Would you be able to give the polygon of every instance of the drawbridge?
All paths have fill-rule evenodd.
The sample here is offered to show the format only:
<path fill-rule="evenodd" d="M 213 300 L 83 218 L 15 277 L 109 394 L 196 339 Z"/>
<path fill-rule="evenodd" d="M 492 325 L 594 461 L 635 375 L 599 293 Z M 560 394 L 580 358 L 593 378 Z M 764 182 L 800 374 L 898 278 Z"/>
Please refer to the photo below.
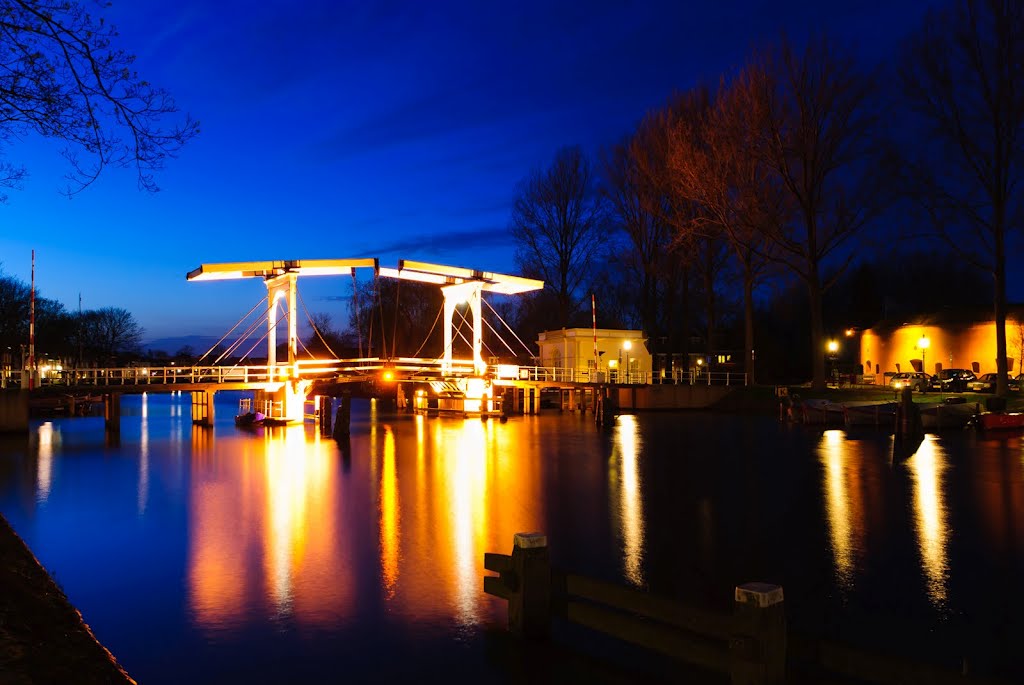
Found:
<path fill-rule="evenodd" d="M 448 408 L 468 412 L 487 412 L 494 400 L 496 383 L 520 379 L 517 366 L 488 364 L 483 357 L 485 324 L 511 352 L 512 348 L 483 317 L 484 293 L 516 295 L 542 289 L 543 281 L 505 274 L 403 259 L 394 267 L 382 267 L 376 258 L 244 262 L 203 264 L 186 275 L 189 282 L 253 278 L 263 280 L 267 295 L 255 308 L 265 304 L 264 314 L 244 328 L 233 343 L 223 350 L 210 367 L 197 366 L 193 369 L 209 369 L 208 376 L 218 371 L 217 383 L 231 383 L 231 387 L 256 391 L 253 405 L 269 418 L 288 421 L 302 419 L 304 404 L 314 381 L 348 383 L 377 379 L 398 385 L 413 381 L 433 390 Z M 388 278 L 437 285 L 442 295 L 443 348 L 433 357 L 360 356 L 353 358 L 300 358 L 298 279 L 313 276 L 352 276 L 354 284 L 357 269 L 372 270 L 374 279 Z M 241 357 L 245 360 L 263 340 L 266 344 L 266 364 L 246 367 L 238 363 L 224 371 L 216 364 L 250 340 L 257 326 L 265 322 L 265 333 Z M 203 371 L 192 370 L 189 377 L 205 386 L 194 391 L 193 418 L 201 423 L 213 414 L 212 394 L 225 386 L 215 385 L 212 378 L 203 379 Z M 278 332 L 283 321 L 286 325 L 287 359 L 278 359 Z M 453 356 L 456 335 L 469 345 L 470 357 L 462 360 Z M 246 314 L 207 354 L 212 352 L 248 318 Z M 506 329 L 531 357 L 531 351 L 505 323 Z M 146 381 L 160 383 L 167 378 L 156 378 L 147 370 Z M 466 322 L 472 322 L 468 338 L 461 332 Z M 399 389 L 397 396 L 402 404 L 406 395 Z M 319 334 L 313 321 L 306 312 L 315 333 Z M 412 401 L 423 402 L 421 393 Z"/>

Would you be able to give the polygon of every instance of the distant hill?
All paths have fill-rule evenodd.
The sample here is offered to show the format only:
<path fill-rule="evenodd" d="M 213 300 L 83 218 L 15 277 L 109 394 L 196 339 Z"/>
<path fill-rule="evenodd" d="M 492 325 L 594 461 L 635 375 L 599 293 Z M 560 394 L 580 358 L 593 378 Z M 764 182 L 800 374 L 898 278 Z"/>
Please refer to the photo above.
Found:
<path fill-rule="evenodd" d="M 206 336 L 192 335 L 188 336 L 165 337 L 143 342 L 141 346 L 143 350 L 161 351 L 165 352 L 169 355 L 174 355 L 177 351 L 186 346 L 191 346 L 196 355 L 201 355 L 211 348 L 219 339 L 213 336 Z"/>

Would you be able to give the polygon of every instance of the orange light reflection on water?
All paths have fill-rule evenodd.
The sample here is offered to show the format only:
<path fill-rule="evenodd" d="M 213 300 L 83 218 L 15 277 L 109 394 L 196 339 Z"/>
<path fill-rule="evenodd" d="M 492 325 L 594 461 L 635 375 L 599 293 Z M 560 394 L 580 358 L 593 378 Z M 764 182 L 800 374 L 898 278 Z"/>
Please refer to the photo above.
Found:
<path fill-rule="evenodd" d="M 610 493 L 618 493 L 618 506 L 613 506 L 611 511 L 617 511 L 618 532 L 622 540 L 624 574 L 627 580 L 637 586 L 643 586 L 644 580 L 642 569 L 645 533 L 638 464 L 640 440 L 635 416 L 623 414 L 617 417 L 614 432 L 614 440 L 609 471 Z"/>
<path fill-rule="evenodd" d="M 924 439 L 914 455 L 908 460 L 907 465 L 914 483 L 913 503 L 920 556 L 926 581 L 926 591 L 933 604 L 943 607 L 947 598 L 947 579 L 948 573 L 947 546 L 950 534 L 943 492 L 943 474 L 946 468 L 945 456 L 934 435 L 928 434 Z"/>
<path fill-rule="evenodd" d="M 206 431 L 193 445 L 190 553 L 188 570 L 190 606 L 198 626 L 213 632 L 252 620 L 287 617 L 301 625 L 330 625 L 356 615 L 356 588 L 379 582 L 380 595 L 393 613 L 417 619 L 445 617 L 465 625 L 478 622 L 498 604 L 482 596 L 483 556 L 486 551 L 509 551 L 514 533 L 539 529 L 545 519 L 541 455 L 544 443 L 533 418 L 505 426 L 492 421 L 385 417 L 372 406 L 369 430 L 353 436 L 345 458 L 338 444 L 300 426 L 227 436 Z M 376 566 L 365 561 L 379 559 L 379 580 L 356 576 Z M 368 522 L 375 528 L 372 539 L 362 536 Z"/>
<path fill-rule="evenodd" d="M 253 612 L 269 616 L 292 617 L 302 625 L 329 625 L 349 612 L 352 596 L 343 530 L 337 525 L 339 500 L 337 484 L 337 446 L 308 438 L 302 425 L 266 431 L 263 437 L 243 434 L 215 440 L 209 453 L 193 460 L 192 531 L 189 570 L 190 603 L 198 625 L 211 630 L 245 620 Z"/>
<path fill-rule="evenodd" d="M 838 430 L 825 430 L 817 451 L 824 467 L 825 507 L 838 587 L 848 591 L 853 588 L 856 572 L 865 541 L 865 517 L 861 470 L 863 463 L 856 443 L 846 441 L 844 432 Z"/>

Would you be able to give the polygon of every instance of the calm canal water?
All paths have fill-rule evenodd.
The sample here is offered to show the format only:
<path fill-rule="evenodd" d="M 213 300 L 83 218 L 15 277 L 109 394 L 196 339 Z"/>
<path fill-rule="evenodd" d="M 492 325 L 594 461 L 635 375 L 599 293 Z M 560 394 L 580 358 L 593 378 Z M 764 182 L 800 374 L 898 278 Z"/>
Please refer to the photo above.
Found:
<path fill-rule="evenodd" d="M 386 414 L 357 401 L 348 446 L 317 436 L 311 426 L 240 431 L 232 424 L 238 396 L 222 392 L 214 429 L 192 429 L 187 395 L 125 396 L 120 443 L 105 445 L 101 418 L 33 421 L 30 438 L 0 444 L 0 509 L 80 609 L 96 634 L 140 683 L 405 680 L 430 674 L 461 682 L 515 679 L 514 649 L 504 632 L 505 607 L 482 592 L 484 552 L 509 553 L 515 531 L 547 532 L 555 565 L 728 611 L 734 585 L 756 579 L 783 584 L 792 629 L 956 667 L 965 656 L 974 671 L 1024 679 L 1019 646 L 1024 639 L 1024 595 L 1016 585 L 1024 576 L 1024 444 L 1019 433 L 991 438 L 966 432 L 928 438 L 910 460 L 892 464 L 890 437 L 778 424 L 774 418 L 697 413 L 621 416 L 606 430 L 577 415 L 552 413 L 501 423 Z M 588 660 L 575 657 L 588 646 L 569 644 L 556 660 L 567 674 Z"/>

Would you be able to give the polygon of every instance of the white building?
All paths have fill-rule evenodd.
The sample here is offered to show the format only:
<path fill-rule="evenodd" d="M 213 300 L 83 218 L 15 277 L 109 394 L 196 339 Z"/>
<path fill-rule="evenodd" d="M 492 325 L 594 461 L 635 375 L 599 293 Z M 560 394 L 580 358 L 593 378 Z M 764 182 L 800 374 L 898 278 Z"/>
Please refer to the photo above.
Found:
<path fill-rule="evenodd" d="M 652 368 L 652 357 L 646 347 L 642 330 L 630 330 L 578 328 L 541 332 L 537 342 L 540 353 L 540 366 L 567 369 L 571 369 L 578 374 L 592 376 L 595 371 L 604 374 L 601 378 L 614 382 L 628 372 L 631 382 L 643 382 L 650 379 Z"/>

